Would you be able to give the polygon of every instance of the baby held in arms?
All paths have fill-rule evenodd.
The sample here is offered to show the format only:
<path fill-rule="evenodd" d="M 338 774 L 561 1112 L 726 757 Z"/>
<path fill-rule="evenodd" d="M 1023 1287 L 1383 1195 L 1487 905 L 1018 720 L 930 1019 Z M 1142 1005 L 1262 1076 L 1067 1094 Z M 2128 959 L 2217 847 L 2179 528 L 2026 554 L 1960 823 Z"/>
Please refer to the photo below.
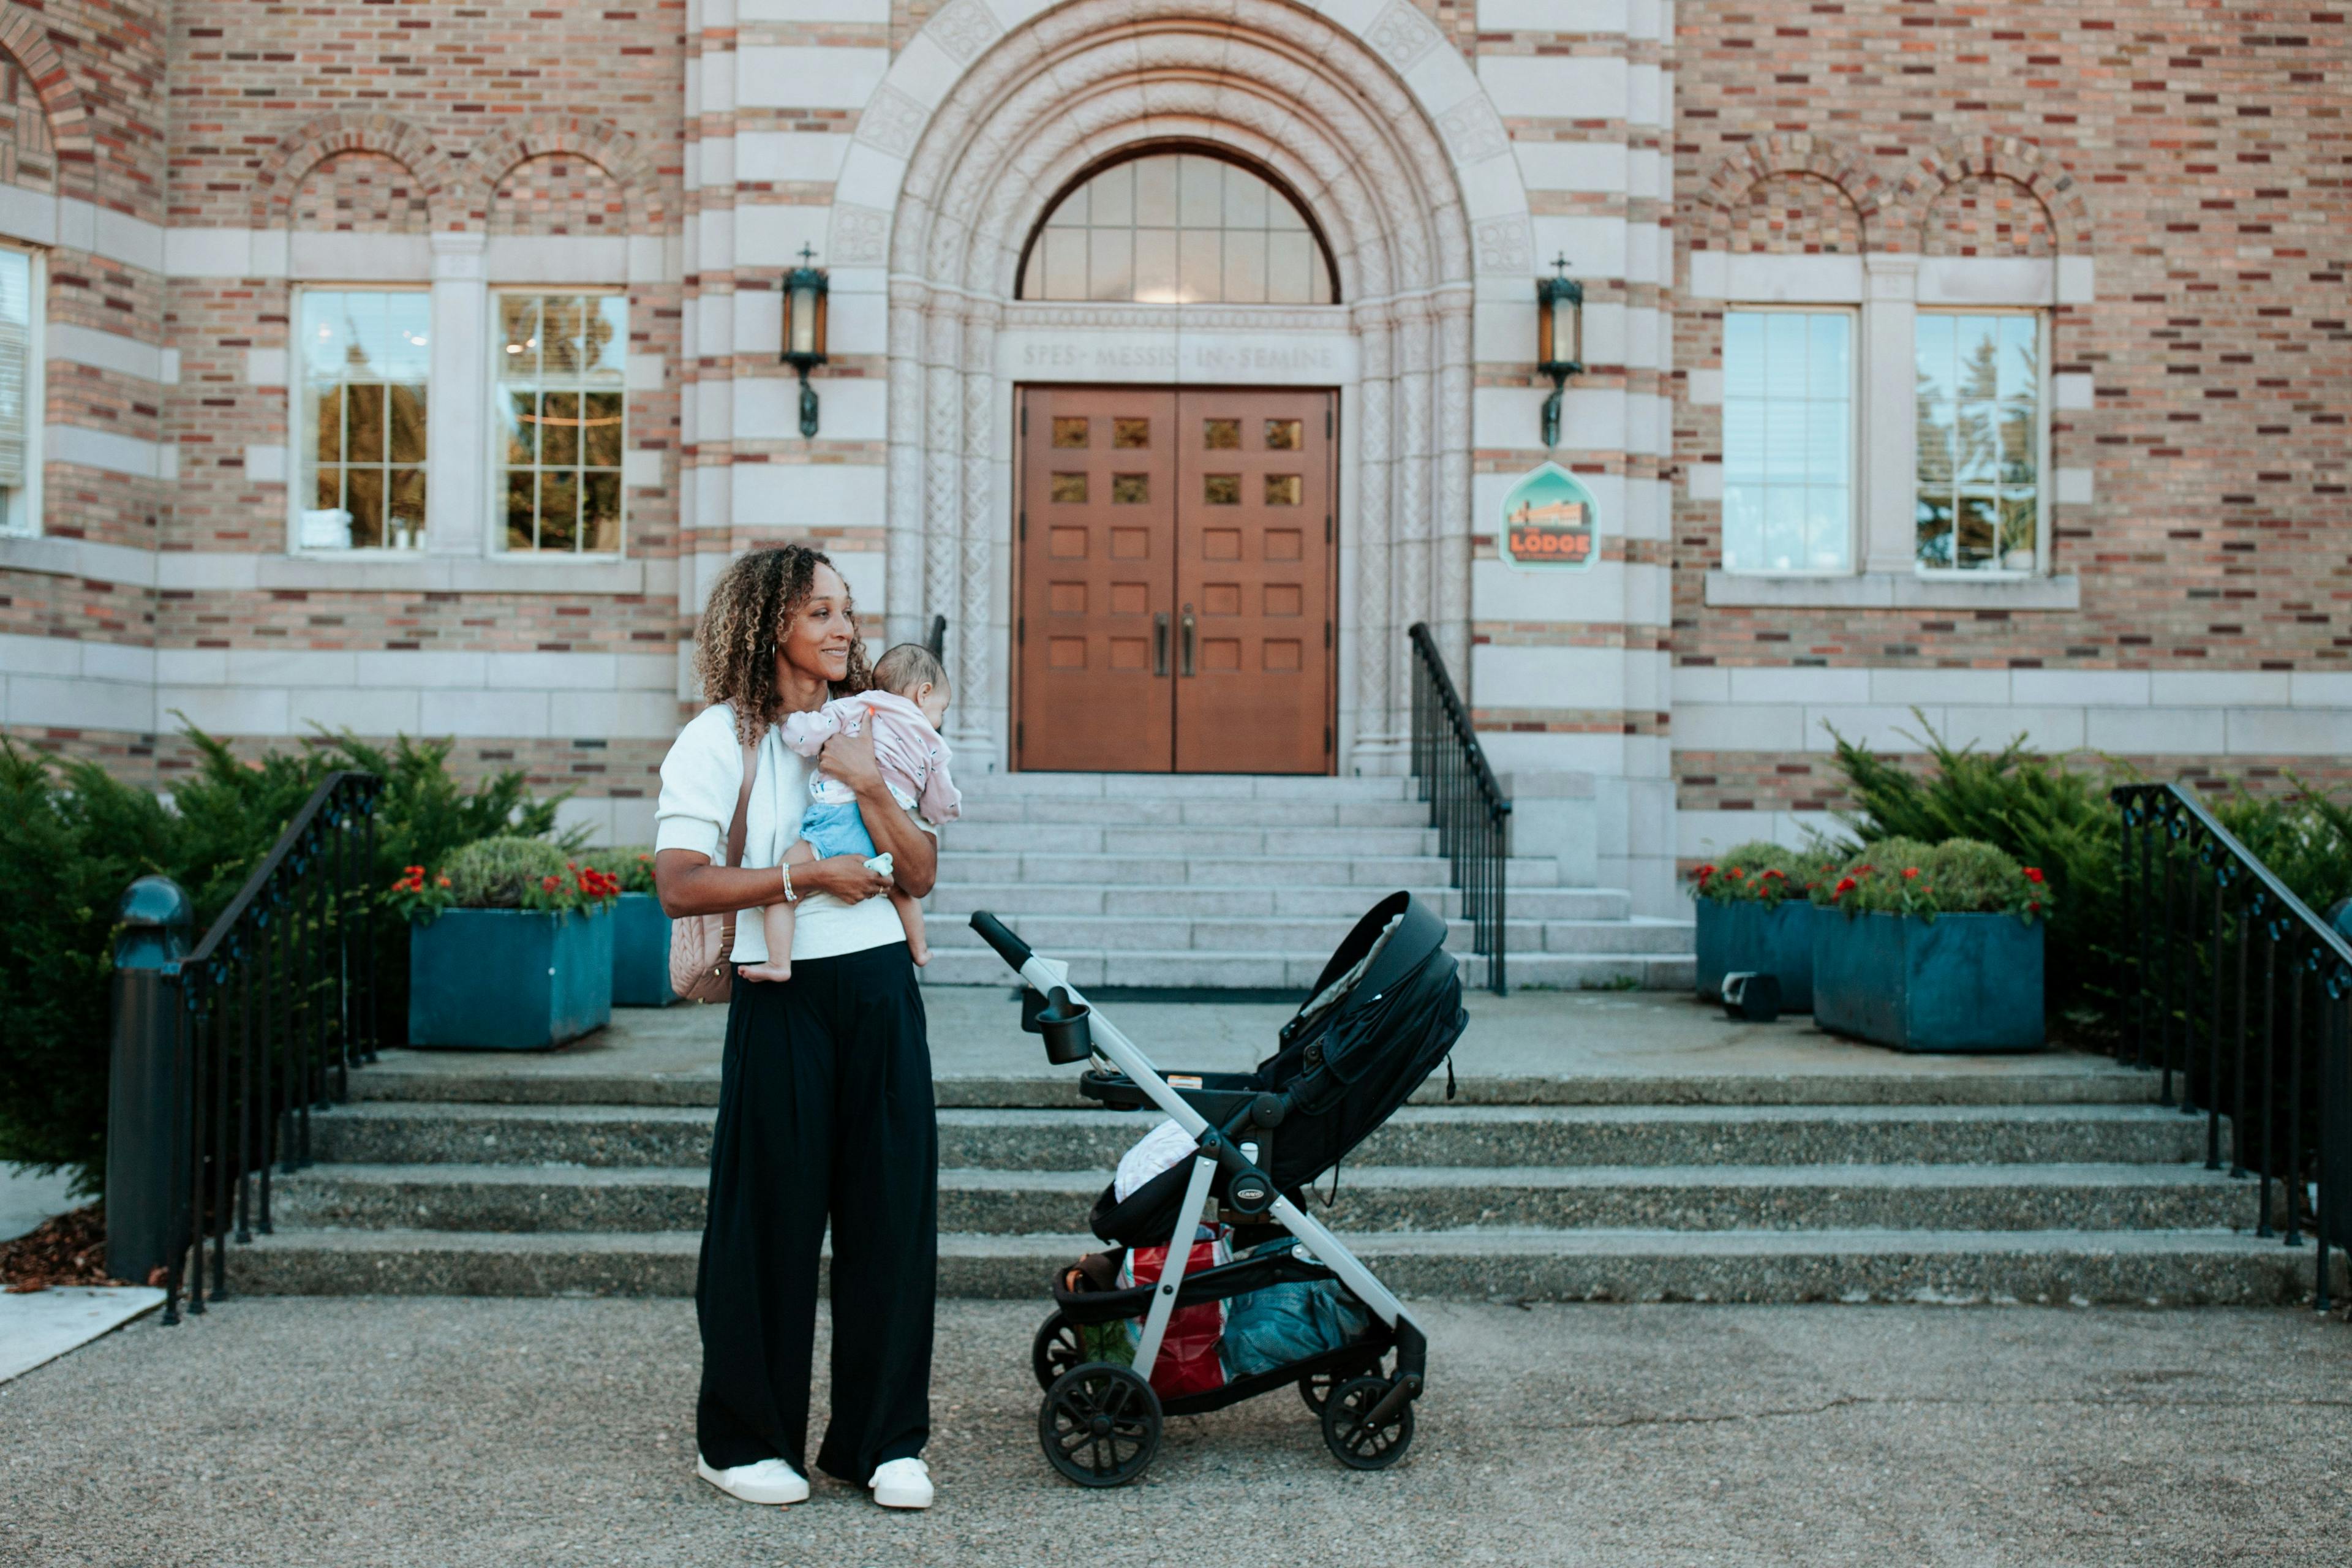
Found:
<path fill-rule="evenodd" d="M 891 647 L 875 666 L 871 690 L 834 700 L 814 711 L 789 714 L 782 721 L 783 742 L 800 755 L 814 758 L 826 740 L 838 733 L 857 734 L 870 723 L 877 765 L 894 798 L 936 827 L 958 817 L 961 798 L 948 773 L 950 752 L 939 731 L 951 695 L 941 662 L 923 645 L 908 643 Z M 788 890 L 790 868 L 844 853 L 869 861 L 877 853 L 853 792 L 819 768 L 809 776 L 811 800 L 802 819 L 801 836 L 783 857 Z M 768 957 L 763 963 L 738 966 L 740 976 L 752 981 L 789 980 L 795 906 L 791 900 L 764 906 L 761 918 Z M 927 965 L 929 957 L 919 903 L 895 888 L 888 895 L 903 923 L 913 963 Z"/>

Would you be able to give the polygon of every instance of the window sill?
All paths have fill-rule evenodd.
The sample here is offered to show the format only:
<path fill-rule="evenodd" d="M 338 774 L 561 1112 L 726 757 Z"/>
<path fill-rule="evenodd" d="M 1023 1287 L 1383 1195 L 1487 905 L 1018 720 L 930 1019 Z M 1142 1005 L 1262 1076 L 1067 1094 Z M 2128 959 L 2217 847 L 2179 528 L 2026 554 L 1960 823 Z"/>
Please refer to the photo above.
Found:
<path fill-rule="evenodd" d="M 625 595 L 675 590 L 674 563 L 609 557 L 587 561 L 539 561 L 496 553 L 479 557 L 371 552 L 345 557 L 323 552 L 256 557 L 257 588 L 328 591 L 406 591 L 508 594 L 569 593 Z"/>
<path fill-rule="evenodd" d="M 1717 569 L 1706 572 L 1704 600 L 1708 606 L 1868 609 L 2069 611 L 2080 608 L 2080 579 L 2073 574 L 2044 577 L 2000 577 L 1973 581 L 1897 573 L 1807 577 L 1772 577 L 1738 574 Z"/>

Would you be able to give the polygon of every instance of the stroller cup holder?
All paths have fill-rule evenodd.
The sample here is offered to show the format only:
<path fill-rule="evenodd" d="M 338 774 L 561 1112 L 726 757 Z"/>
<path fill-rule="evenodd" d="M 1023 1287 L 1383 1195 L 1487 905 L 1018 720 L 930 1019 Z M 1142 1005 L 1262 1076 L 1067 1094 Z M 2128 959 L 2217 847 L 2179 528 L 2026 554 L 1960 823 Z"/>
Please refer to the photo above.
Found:
<path fill-rule="evenodd" d="M 1065 988 L 1056 986 L 1047 994 L 1045 1006 L 1035 1014 L 1036 1031 L 1042 1036 L 1049 1061 L 1060 1066 L 1087 1061 L 1094 1052 L 1087 1005 L 1073 1002 Z"/>

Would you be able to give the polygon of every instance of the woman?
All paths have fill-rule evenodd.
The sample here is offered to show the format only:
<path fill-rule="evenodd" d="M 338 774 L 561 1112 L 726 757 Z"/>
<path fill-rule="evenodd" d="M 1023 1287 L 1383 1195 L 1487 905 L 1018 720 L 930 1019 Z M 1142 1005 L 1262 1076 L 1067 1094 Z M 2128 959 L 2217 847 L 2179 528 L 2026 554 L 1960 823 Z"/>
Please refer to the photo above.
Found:
<path fill-rule="evenodd" d="M 792 979 L 772 984 L 737 978 L 730 1005 L 697 1302 L 704 1357 L 698 1412 L 698 1475 L 741 1500 L 782 1505 L 808 1497 L 804 1453 L 820 1247 L 832 1218 L 833 1413 L 816 1465 L 895 1508 L 928 1508 L 933 1493 L 924 1463 L 935 1285 L 937 1137 L 924 1011 L 900 921 L 884 893 L 892 883 L 918 899 L 930 891 L 936 867 L 935 838 L 893 799 L 874 760 L 871 736 L 834 738 L 815 764 L 854 791 L 874 842 L 894 863 L 888 879 L 847 855 L 786 870 L 780 862 L 796 835 L 812 764 L 781 744 L 780 718 L 867 687 L 866 658 L 846 585 L 823 553 L 799 545 L 754 552 L 733 562 L 713 589 L 698 633 L 696 668 L 709 707 L 686 726 L 663 763 L 655 871 L 661 905 L 672 918 L 736 911 L 732 960 L 742 965 L 765 959 L 760 907 L 794 900 Z M 742 785 L 744 746 L 757 748 L 741 866 L 726 865 L 725 843 Z"/>

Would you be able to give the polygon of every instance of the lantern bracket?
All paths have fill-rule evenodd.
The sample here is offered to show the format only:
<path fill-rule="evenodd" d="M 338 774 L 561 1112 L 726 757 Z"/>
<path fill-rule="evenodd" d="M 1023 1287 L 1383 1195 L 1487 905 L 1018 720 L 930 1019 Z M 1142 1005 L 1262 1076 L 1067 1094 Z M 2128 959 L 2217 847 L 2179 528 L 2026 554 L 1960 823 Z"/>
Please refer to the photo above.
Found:
<path fill-rule="evenodd" d="M 1542 439 L 1547 449 L 1557 447 L 1565 383 L 1570 376 L 1581 374 L 1585 367 L 1580 359 L 1583 292 L 1580 281 L 1567 277 L 1564 253 L 1555 259 L 1555 277 L 1537 279 L 1536 290 L 1538 305 L 1538 373 L 1549 377 L 1554 386 L 1542 409 Z M 1574 329 L 1568 345 L 1558 343 L 1557 314 L 1563 304 L 1573 313 Z"/>
<path fill-rule="evenodd" d="M 810 383 L 810 370 L 825 362 L 825 300 L 828 289 L 827 271 L 814 266 L 814 248 L 804 244 L 801 254 L 801 264 L 787 274 L 783 281 L 784 342 L 780 358 L 797 371 L 799 379 L 799 429 L 804 439 L 815 437 L 819 427 L 819 395 Z M 795 349 L 793 345 L 798 333 L 793 319 L 797 301 L 804 297 L 814 316 L 805 348 Z"/>

